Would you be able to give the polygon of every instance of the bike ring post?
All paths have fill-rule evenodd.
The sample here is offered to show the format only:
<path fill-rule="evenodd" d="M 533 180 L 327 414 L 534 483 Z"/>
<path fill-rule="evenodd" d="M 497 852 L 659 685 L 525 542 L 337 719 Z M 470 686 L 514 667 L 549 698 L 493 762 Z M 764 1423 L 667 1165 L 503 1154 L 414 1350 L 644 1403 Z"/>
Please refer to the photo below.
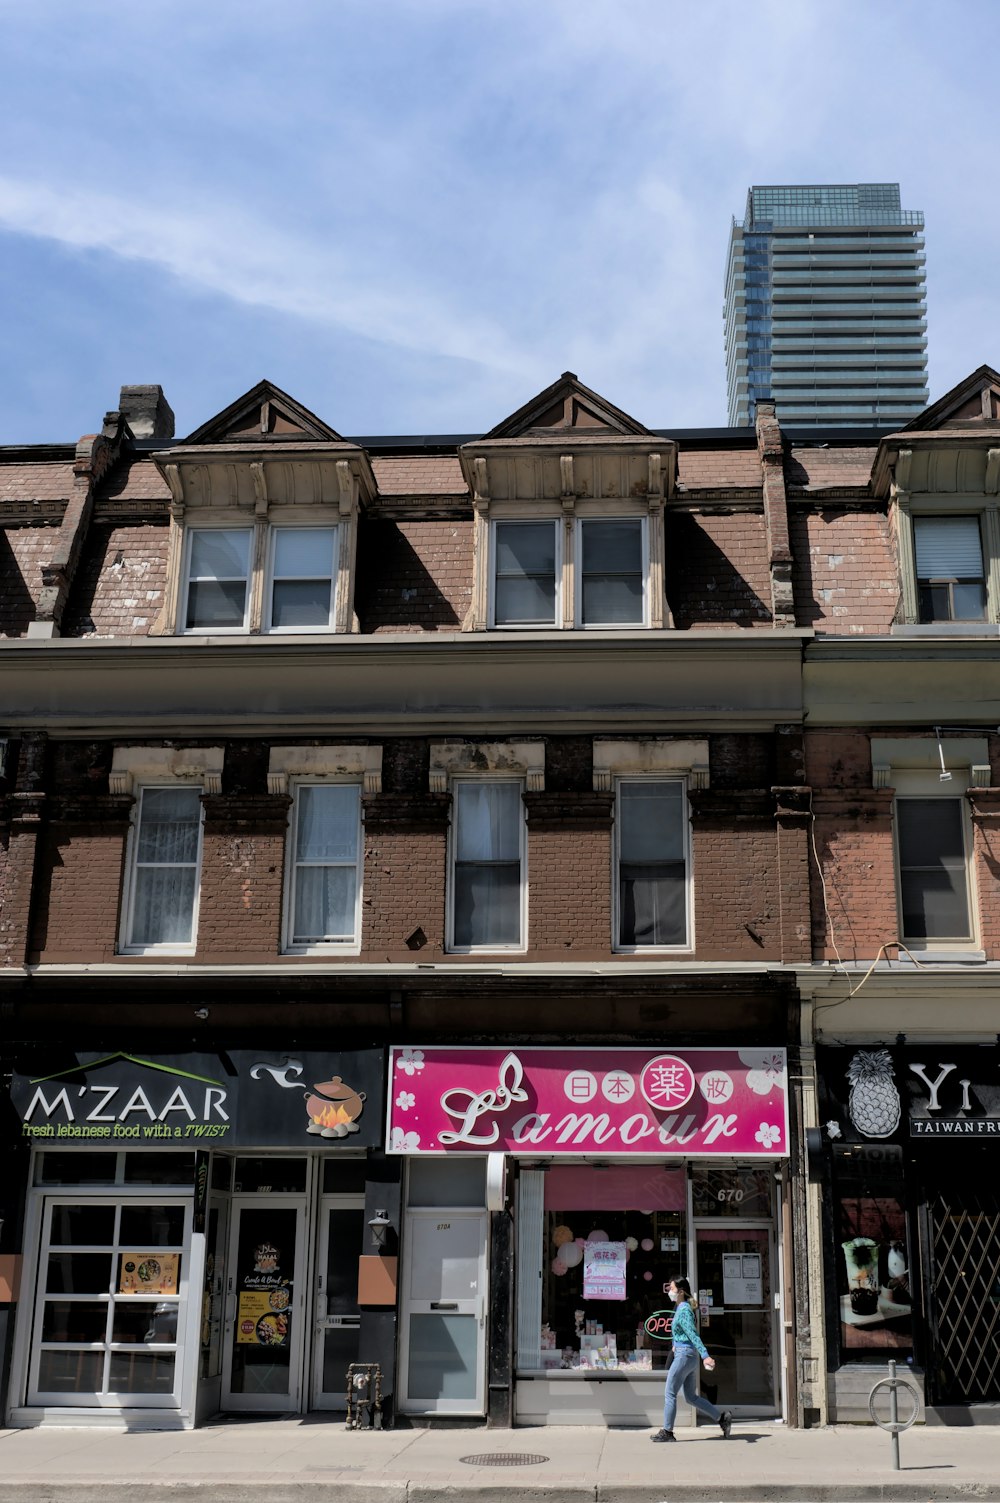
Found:
<path fill-rule="evenodd" d="M 895 1359 L 888 1362 L 890 1378 L 879 1380 L 873 1387 L 869 1396 L 869 1413 L 874 1423 L 891 1434 L 892 1459 L 893 1470 L 900 1470 L 899 1434 L 915 1422 L 919 1409 L 919 1396 L 915 1388 L 908 1380 L 897 1377 Z M 889 1421 L 881 1420 L 875 1410 L 876 1395 L 883 1389 L 889 1389 Z M 907 1392 L 913 1403 L 912 1414 L 901 1422 L 898 1416 L 898 1394 L 901 1389 Z"/>

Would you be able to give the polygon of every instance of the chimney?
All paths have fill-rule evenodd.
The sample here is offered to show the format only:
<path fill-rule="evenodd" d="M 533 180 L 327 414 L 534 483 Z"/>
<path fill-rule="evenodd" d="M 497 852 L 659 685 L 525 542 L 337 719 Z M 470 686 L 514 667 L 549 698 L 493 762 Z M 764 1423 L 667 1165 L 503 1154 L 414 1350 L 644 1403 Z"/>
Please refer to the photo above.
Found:
<path fill-rule="evenodd" d="M 122 387 L 118 406 L 135 437 L 168 440 L 174 438 L 175 424 L 174 414 L 159 385 L 133 385 Z"/>

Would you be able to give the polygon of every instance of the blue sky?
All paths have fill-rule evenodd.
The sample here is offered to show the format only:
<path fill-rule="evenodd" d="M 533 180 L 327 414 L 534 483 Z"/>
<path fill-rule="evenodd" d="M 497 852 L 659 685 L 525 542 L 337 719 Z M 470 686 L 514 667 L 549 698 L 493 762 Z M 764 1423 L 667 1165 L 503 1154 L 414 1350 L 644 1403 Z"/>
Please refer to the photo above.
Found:
<path fill-rule="evenodd" d="M 98 425 L 124 383 L 160 382 L 186 434 L 266 375 L 346 435 L 483 432 L 567 368 L 651 427 L 722 425 L 726 420 L 721 305 L 728 228 L 751 182 L 900 181 L 904 206 L 926 214 L 931 399 L 983 362 L 1000 365 L 1000 200 L 994 118 L 1000 9 L 995 0 L 788 1 L 684 0 L 147 0 L 131 7 L 99 0 L 0 0 L 5 55 L 0 176 L 3 395 L 0 443 L 71 441 Z"/>

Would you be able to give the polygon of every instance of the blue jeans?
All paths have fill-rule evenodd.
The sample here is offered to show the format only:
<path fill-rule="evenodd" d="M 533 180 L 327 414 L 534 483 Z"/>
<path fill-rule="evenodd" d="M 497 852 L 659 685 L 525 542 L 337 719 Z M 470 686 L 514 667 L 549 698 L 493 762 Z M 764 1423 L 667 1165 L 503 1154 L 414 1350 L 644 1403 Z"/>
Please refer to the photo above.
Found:
<path fill-rule="evenodd" d="M 667 1374 L 665 1386 L 663 1428 L 672 1432 L 675 1419 L 678 1393 L 682 1390 L 688 1403 L 711 1420 L 719 1422 L 721 1410 L 696 1392 L 696 1380 L 699 1358 L 694 1347 L 674 1347 L 672 1362 Z"/>

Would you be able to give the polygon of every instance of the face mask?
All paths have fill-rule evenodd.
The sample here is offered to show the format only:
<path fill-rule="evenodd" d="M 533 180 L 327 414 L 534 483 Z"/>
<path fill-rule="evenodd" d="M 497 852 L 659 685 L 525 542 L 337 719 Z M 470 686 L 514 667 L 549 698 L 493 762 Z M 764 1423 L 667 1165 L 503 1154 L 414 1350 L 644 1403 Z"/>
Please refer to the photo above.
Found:
<path fill-rule="evenodd" d="M 681 1298 L 680 1291 L 676 1290 L 668 1291 L 668 1296 L 671 1301 L 675 1303 L 679 1302 Z"/>

